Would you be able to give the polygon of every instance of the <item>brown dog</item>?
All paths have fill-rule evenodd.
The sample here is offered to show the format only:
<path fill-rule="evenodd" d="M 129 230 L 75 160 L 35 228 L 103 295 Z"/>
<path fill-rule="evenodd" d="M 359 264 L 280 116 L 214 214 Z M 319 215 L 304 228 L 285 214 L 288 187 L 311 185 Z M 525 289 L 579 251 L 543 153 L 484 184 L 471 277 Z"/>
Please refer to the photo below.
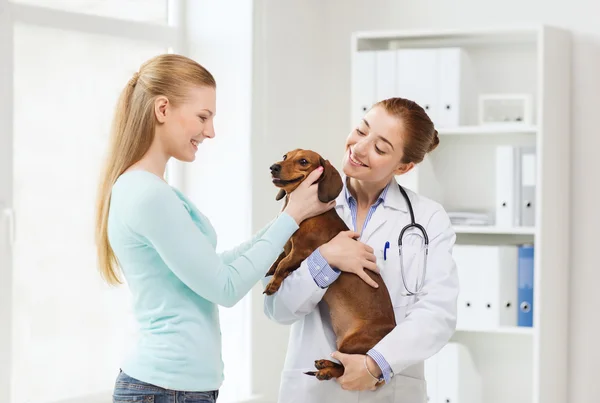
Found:
<path fill-rule="evenodd" d="M 368 274 L 380 286 L 374 289 L 355 274 L 342 272 L 337 280 L 330 285 L 323 298 L 329 307 L 333 329 L 337 338 L 336 344 L 339 351 L 346 354 L 365 354 L 395 327 L 396 323 L 392 304 L 388 289 L 379 274 L 366 270 Z M 284 251 L 273 265 L 267 275 L 274 275 L 264 291 L 268 296 L 274 294 L 279 288 L 286 277 L 299 267 L 301 263 L 317 248 L 334 238 L 338 233 L 349 229 L 333 208 L 321 215 L 305 220 L 284 247 Z M 318 196 L 321 202 L 327 203 L 337 198 L 343 187 L 342 179 L 337 170 L 327 161 L 314 151 L 297 149 L 286 154 L 283 159 L 270 167 L 274 184 L 281 189 L 275 199 L 280 200 L 289 194 L 316 168 L 323 166 L 324 170 L 318 181 Z M 344 372 L 343 366 L 328 360 L 317 360 L 314 365 L 318 371 L 305 373 L 323 380 L 340 377 Z"/>

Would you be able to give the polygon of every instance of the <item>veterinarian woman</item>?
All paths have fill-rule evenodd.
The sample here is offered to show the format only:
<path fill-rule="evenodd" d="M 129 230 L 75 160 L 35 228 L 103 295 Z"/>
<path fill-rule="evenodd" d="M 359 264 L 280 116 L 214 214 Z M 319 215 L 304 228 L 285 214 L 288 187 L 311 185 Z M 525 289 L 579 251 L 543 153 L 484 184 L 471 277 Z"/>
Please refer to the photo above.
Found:
<path fill-rule="evenodd" d="M 140 336 L 132 352 L 124 362 L 115 384 L 113 402 L 215 402 L 223 379 L 220 332 L 217 305 L 233 306 L 265 275 L 302 220 L 332 208 L 334 203 L 322 204 L 317 198 L 317 185 L 300 187 L 291 194 L 290 203 L 280 215 L 251 240 L 230 251 L 220 254 L 215 253 L 216 234 L 209 221 L 184 194 L 168 185 L 163 179 L 169 158 L 193 162 L 199 144 L 214 137 L 215 95 L 216 84 L 212 75 L 195 61 L 169 53 L 147 61 L 124 88 L 117 108 L 108 156 L 98 195 L 96 231 L 99 266 L 103 276 L 111 285 L 120 282 L 117 270 L 119 266 L 131 290 L 135 317 L 139 326 Z M 311 184 L 322 174 L 316 170 L 307 182 Z M 204 197 L 220 197 L 207 189 Z"/>
<path fill-rule="evenodd" d="M 365 355 L 346 355 L 336 351 L 336 342 L 327 307 L 321 300 L 329 285 L 337 279 L 340 271 L 355 271 L 353 259 L 349 258 L 345 248 L 352 243 L 346 233 L 342 233 L 318 249 L 284 281 L 278 292 L 265 298 L 264 306 L 267 316 L 278 323 L 292 325 L 288 349 L 280 387 L 279 403 L 301 403 L 316 402 L 339 403 L 359 402 L 386 403 L 426 403 L 426 388 L 424 380 L 424 361 L 440 350 L 449 340 L 455 329 L 459 285 L 456 268 L 451 253 L 455 240 L 455 235 L 448 216 L 440 204 L 406 189 L 414 214 L 415 221 L 424 227 L 429 239 L 429 249 L 426 277 L 422 291 L 425 295 L 407 296 L 403 285 L 397 243 L 401 230 L 411 222 L 409 207 L 393 176 L 407 173 L 438 145 L 439 139 L 433 124 L 423 109 L 415 103 L 405 99 L 393 98 L 376 103 L 347 138 L 343 160 L 344 186 L 336 201 L 336 211 L 349 227 L 360 234 L 360 241 L 373 248 L 377 257 L 377 265 L 390 293 L 397 326 Z M 337 380 L 321 381 L 302 372 L 315 370 L 314 361 L 331 355 L 345 366 L 345 374 Z M 404 235 L 404 254 L 412 250 L 421 252 L 421 237 Z M 409 284 L 421 274 L 411 273 L 411 264 L 404 263 Z M 383 251 L 388 241 L 390 246 L 383 261 Z M 423 259 L 421 254 L 414 259 Z"/>

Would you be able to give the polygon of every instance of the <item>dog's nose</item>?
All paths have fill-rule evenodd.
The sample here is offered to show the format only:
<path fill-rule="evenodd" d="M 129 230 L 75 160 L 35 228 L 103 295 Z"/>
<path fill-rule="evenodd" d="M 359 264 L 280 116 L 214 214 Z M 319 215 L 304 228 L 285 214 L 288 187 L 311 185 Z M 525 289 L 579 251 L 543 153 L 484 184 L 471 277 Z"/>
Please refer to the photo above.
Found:
<path fill-rule="evenodd" d="M 274 164 L 270 167 L 271 173 L 276 174 L 276 173 L 280 173 L 281 169 L 281 165 L 277 164 Z"/>

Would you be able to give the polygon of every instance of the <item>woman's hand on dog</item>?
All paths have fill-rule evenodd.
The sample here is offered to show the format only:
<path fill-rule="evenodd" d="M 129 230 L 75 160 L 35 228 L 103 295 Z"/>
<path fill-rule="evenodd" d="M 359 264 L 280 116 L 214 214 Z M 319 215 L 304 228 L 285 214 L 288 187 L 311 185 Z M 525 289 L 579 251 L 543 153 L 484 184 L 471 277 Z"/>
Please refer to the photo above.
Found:
<path fill-rule="evenodd" d="M 321 175 L 323 171 L 323 167 L 319 167 L 311 172 L 307 177 L 294 191 L 289 194 L 289 199 L 284 211 L 292 217 L 298 224 L 307 219 L 323 213 L 336 206 L 335 200 L 328 203 L 321 202 L 318 197 L 318 184 L 313 184 Z"/>
<path fill-rule="evenodd" d="M 378 288 L 378 284 L 365 272 L 365 268 L 378 273 L 380 272 L 376 264 L 376 258 L 371 247 L 355 239 L 361 235 L 352 231 L 339 232 L 337 236 L 319 248 L 320 253 L 330 266 L 349 273 L 354 273 L 363 279 L 366 283 L 375 288 Z"/>
<path fill-rule="evenodd" d="M 344 366 L 344 374 L 340 378 L 336 378 L 336 380 L 344 390 L 359 391 L 369 390 L 373 391 L 383 384 L 376 381 L 369 373 L 365 367 L 365 358 L 370 371 L 376 376 L 381 376 L 381 371 L 377 363 L 369 356 L 357 354 L 345 354 L 337 351 L 330 355 Z"/>

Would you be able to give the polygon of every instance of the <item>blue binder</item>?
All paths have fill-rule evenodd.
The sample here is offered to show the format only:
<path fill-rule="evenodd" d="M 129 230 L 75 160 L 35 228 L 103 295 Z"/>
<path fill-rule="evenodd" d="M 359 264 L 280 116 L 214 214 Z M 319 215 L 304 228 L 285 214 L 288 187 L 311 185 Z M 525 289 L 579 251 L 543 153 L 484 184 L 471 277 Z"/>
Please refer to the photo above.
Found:
<path fill-rule="evenodd" d="M 518 260 L 518 313 L 517 324 L 521 327 L 533 327 L 533 313 L 534 305 L 533 301 L 534 295 L 534 249 L 533 245 L 519 245 Z"/>

